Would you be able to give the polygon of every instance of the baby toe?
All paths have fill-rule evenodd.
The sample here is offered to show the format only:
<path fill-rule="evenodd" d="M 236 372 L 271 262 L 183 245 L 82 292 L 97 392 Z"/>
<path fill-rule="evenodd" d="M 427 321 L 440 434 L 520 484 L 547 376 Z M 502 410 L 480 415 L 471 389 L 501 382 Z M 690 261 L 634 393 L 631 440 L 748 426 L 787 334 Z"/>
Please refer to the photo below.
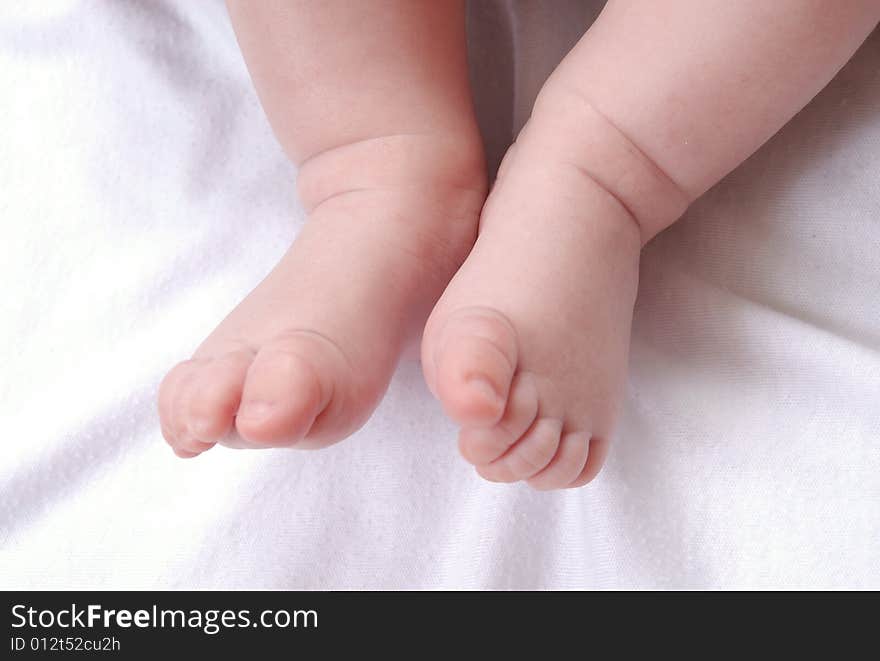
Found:
<path fill-rule="evenodd" d="M 186 423 L 186 412 L 192 392 L 191 386 L 198 370 L 196 361 L 188 360 L 180 363 L 171 369 L 160 384 L 158 402 L 161 428 L 164 438 L 176 452 L 180 451 L 188 455 L 199 454 L 203 449 L 189 433 Z"/>
<path fill-rule="evenodd" d="M 198 366 L 188 385 L 190 391 L 186 402 L 185 423 L 190 435 L 204 443 L 215 443 L 229 432 L 233 425 L 234 419 L 240 403 L 245 378 L 254 356 L 251 350 L 240 350 L 221 355 L 208 360 Z"/>
<path fill-rule="evenodd" d="M 554 418 L 539 418 L 509 451 L 501 457 L 488 465 L 477 467 L 477 472 L 483 477 L 491 481 L 510 482 L 526 479 L 536 474 L 547 466 L 556 454 L 560 441 L 562 422 Z"/>
<path fill-rule="evenodd" d="M 465 459 L 476 466 L 488 464 L 502 456 L 531 427 L 538 413 L 538 392 L 531 375 L 526 373 L 521 373 L 514 378 L 503 417 L 494 427 L 467 427 L 462 429 L 459 435 L 459 451 Z"/>
<path fill-rule="evenodd" d="M 564 434 L 561 439 L 556 453 L 548 465 L 543 469 L 528 479 L 527 483 L 532 487 L 538 490 L 546 490 L 563 488 L 573 483 L 581 474 L 586 464 L 590 446 L 590 435 L 579 432 L 570 432 Z"/>
<path fill-rule="evenodd" d="M 600 471 L 605 462 L 609 450 L 610 444 L 607 438 L 603 437 L 601 438 L 593 437 L 590 441 L 588 449 L 588 455 L 584 466 L 577 477 L 572 482 L 567 485 L 568 488 L 574 488 L 582 486 L 590 482 Z"/>

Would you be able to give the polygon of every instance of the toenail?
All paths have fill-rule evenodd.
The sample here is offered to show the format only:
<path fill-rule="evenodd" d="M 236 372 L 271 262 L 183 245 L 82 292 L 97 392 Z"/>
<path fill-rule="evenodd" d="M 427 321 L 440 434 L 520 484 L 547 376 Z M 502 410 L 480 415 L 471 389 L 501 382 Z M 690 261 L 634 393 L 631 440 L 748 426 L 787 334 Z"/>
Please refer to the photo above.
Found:
<path fill-rule="evenodd" d="M 213 426 L 210 420 L 203 419 L 198 419 L 191 422 L 191 429 L 196 438 L 200 440 L 210 435 Z"/>
<path fill-rule="evenodd" d="M 267 417 L 274 407 L 274 404 L 262 401 L 254 401 L 243 404 L 238 413 L 238 416 L 253 419 L 261 419 Z"/>
<path fill-rule="evenodd" d="M 467 379 L 467 384 L 472 388 L 478 391 L 488 399 L 499 403 L 504 401 L 503 400 L 489 380 L 481 376 L 474 376 Z"/>

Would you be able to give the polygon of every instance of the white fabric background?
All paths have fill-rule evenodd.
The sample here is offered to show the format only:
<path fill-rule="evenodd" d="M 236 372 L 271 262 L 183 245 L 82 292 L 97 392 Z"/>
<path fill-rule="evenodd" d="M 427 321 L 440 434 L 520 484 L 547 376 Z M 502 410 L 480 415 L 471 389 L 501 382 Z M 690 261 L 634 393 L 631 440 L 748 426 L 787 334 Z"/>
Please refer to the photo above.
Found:
<path fill-rule="evenodd" d="M 213 451 L 194 461 L 177 461 L 161 440 L 154 411 L 156 387 L 165 370 L 188 353 L 277 260 L 303 221 L 293 191 L 294 170 L 281 156 L 255 98 L 221 3 L 24 0 L 0 4 L 0 282 L 0 588 L 232 588 L 880 587 L 880 61 L 880 35 L 875 34 L 836 80 L 782 132 L 645 250 L 626 414 L 606 471 L 587 489 L 549 494 L 483 482 L 456 456 L 454 432 L 421 382 L 418 364 L 404 363 L 373 420 L 355 437 L 322 453 Z M 597 11 L 595 4 L 567 0 L 544 4 L 498 0 L 473 4 L 471 19 L 478 101 L 494 152 L 521 122 L 539 82 Z"/>

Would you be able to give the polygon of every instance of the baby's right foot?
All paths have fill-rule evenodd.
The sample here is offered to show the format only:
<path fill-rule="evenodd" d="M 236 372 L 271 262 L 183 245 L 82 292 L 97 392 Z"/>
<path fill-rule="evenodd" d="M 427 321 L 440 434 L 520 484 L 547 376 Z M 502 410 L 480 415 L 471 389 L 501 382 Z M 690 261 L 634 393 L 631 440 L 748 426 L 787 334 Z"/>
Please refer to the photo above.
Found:
<path fill-rule="evenodd" d="M 192 358 L 172 368 L 160 387 L 159 409 L 164 437 L 180 457 L 193 457 L 215 445 L 234 428 L 240 436 L 227 444 L 248 447 L 322 447 L 347 437 L 365 422 L 383 395 L 405 342 L 416 336 L 429 310 L 474 243 L 480 209 L 486 194 L 481 148 L 473 141 L 424 135 L 369 139 L 323 152 L 301 166 L 297 188 L 310 218 L 292 247 L 268 276 L 199 347 Z"/>

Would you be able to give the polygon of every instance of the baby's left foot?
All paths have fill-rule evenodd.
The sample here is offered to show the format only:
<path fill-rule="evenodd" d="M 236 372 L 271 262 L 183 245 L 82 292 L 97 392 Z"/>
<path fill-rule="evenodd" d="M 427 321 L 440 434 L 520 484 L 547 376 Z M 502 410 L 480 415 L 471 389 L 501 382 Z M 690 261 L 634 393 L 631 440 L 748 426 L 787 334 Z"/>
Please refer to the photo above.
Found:
<path fill-rule="evenodd" d="M 329 149 L 300 166 L 297 184 L 308 219 L 291 248 L 271 272 L 198 348 L 193 358 L 172 368 L 159 389 L 159 408 L 164 436 L 179 457 L 194 457 L 219 443 L 235 447 L 263 448 L 274 447 L 321 448 L 346 438 L 366 421 L 384 393 L 404 345 L 420 331 L 427 313 L 471 247 L 484 194 L 482 154 L 476 139 L 438 134 L 377 136 Z"/>
<path fill-rule="evenodd" d="M 459 445 L 461 453 L 488 480 L 502 482 L 524 480 L 539 490 L 580 486 L 593 479 L 603 464 L 625 380 L 632 313 L 636 294 L 641 239 L 638 226 L 614 197 L 552 148 L 545 148 L 539 135 L 528 136 L 529 127 L 509 153 L 482 216 L 479 237 L 473 251 L 450 284 L 428 321 L 423 339 L 422 360 L 428 386 L 441 401 L 447 414 L 461 426 Z"/>

